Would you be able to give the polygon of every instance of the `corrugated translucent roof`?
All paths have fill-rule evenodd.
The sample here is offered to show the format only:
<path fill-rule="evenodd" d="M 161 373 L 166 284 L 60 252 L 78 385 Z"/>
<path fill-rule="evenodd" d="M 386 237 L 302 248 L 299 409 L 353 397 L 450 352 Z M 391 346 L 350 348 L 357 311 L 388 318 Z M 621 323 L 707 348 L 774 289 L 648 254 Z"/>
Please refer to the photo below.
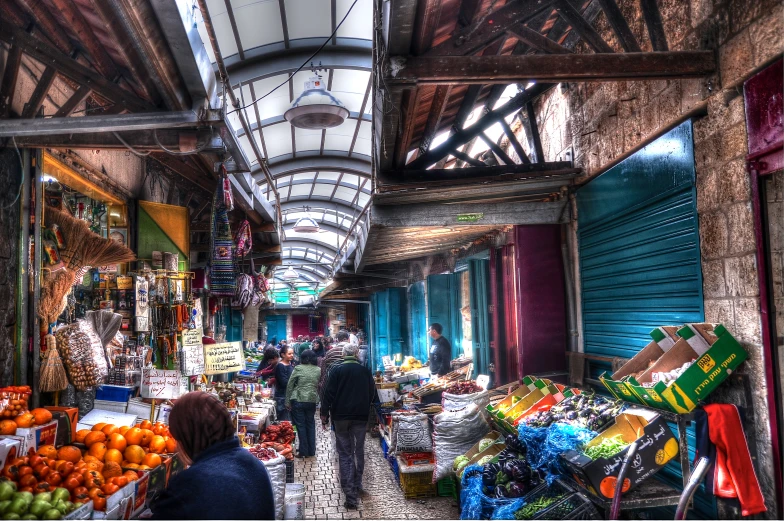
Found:
<path fill-rule="evenodd" d="M 371 199 L 369 179 L 333 166 L 320 171 L 317 157 L 344 158 L 363 161 L 369 166 L 372 147 L 371 98 L 372 83 L 371 76 L 373 28 L 372 0 L 248 0 L 206 0 L 223 58 L 229 69 L 229 81 L 241 103 L 249 106 L 242 110 L 251 130 L 251 136 L 245 135 L 238 113 L 228 114 L 229 122 L 255 173 L 261 168 L 251 146 L 250 138 L 254 140 L 264 159 L 271 166 L 305 158 L 311 161 L 312 170 L 294 169 L 297 173 L 278 175 L 275 180 L 281 203 L 289 208 L 283 214 L 282 258 L 294 261 L 331 264 L 354 221 Z M 282 116 L 304 88 L 304 82 L 314 74 L 309 63 L 302 61 L 327 41 L 327 46 L 311 60 L 316 67 L 323 61 L 324 68 L 318 71 L 328 88 L 349 110 L 349 117 L 338 127 L 322 130 L 307 130 L 292 127 Z M 317 234 L 298 234 L 290 228 L 307 209 L 323 228 Z M 325 280 L 332 271 L 316 264 L 295 266 L 302 280 Z M 200 14 L 195 13 L 198 28 L 211 61 L 215 60 Z M 303 202 L 303 209 L 292 208 L 290 204 Z M 269 200 L 273 194 L 262 186 Z M 351 59 L 335 58 L 349 54 Z M 340 52 L 331 56 L 332 49 Z"/>

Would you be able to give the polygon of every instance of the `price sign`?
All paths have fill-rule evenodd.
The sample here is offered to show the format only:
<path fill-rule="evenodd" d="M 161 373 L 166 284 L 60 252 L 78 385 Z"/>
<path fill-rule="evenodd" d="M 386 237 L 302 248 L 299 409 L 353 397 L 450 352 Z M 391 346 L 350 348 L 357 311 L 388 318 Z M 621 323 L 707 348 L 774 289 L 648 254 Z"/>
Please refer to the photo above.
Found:
<path fill-rule="evenodd" d="M 180 395 L 181 379 L 180 371 L 172 370 L 146 369 L 142 371 L 141 394 L 142 398 L 165 399 L 171 399 L 176 398 Z"/>
<path fill-rule="evenodd" d="M 193 330 L 183 330 L 182 335 L 182 371 L 185 376 L 192 376 L 204 373 L 204 350 L 202 344 L 201 330 L 195 329 Z"/>
<path fill-rule="evenodd" d="M 203 374 L 210 375 L 241 371 L 245 369 L 245 361 L 241 342 L 226 342 L 228 343 L 208 344 L 204 344 L 204 360 L 205 370 Z"/>
<path fill-rule="evenodd" d="M 243 407 L 247 406 L 246 405 L 244 397 L 240 396 L 237 399 L 238 406 Z"/>
<path fill-rule="evenodd" d="M 184 346 L 195 345 L 202 345 L 202 334 L 200 330 L 196 329 L 185 329 L 182 333 L 182 342 Z"/>

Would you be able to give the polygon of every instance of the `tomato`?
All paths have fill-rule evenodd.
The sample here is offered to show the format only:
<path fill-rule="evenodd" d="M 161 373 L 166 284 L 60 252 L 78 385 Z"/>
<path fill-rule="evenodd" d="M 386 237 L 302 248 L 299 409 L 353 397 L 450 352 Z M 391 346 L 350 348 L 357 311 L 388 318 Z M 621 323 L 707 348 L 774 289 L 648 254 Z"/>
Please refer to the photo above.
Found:
<path fill-rule="evenodd" d="M 104 484 L 104 479 L 101 473 L 92 469 L 91 471 L 84 471 L 83 475 L 85 480 L 85 486 L 89 489 L 96 487 L 99 487 Z"/>
<path fill-rule="evenodd" d="M 39 483 L 35 486 L 35 493 L 45 492 L 49 492 L 53 490 L 54 488 L 53 486 L 48 483 L 44 481 Z"/>
<path fill-rule="evenodd" d="M 106 497 L 104 496 L 98 496 L 93 498 L 93 502 L 94 508 L 97 511 L 104 511 L 106 508 Z"/>
<path fill-rule="evenodd" d="M 45 458 L 42 457 L 36 454 L 32 454 L 30 457 L 29 461 L 30 465 L 34 468 L 37 467 L 38 464 L 42 463 L 46 464 Z"/>
<path fill-rule="evenodd" d="M 64 477 L 68 476 L 73 472 L 75 467 L 73 463 L 69 461 L 64 461 L 57 465 L 57 471 Z"/>
<path fill-rule="evenodd" d="M 29 487 L 24 487 L 19 489 L 19 492 L 28 492 L 33 493 L 35 492 L 33 488 L 34 487 Z"/>
<path fill-rule="evenodd" d="M 59 486 L 60 485 L 62 481 L 62 477 L 60 473 L 55 471 L 50 473 L 45 481 L 46 481 L 51 485 L 55 487 Z"/>
<path fill-rule="evenodd" d="M 121 488 L 125 486 L 129 483 L 128 477 L 124 476 L 118 476 L 120 477 L 115 477 L 110 479 L 110 482 L 115 485 L 116 485 Z"/>
<path fill-rule="evenodd" d="M 31 474 L 27 474 L 20 477 L 19 482 L 20 487 L 30 487 L 34 488 L 37 484 L 37 479 Z"/>
<path fill-rule="evenodd" d="M 19 473 L 20 477 L 22 476 L 29 475 L 27 474 L 32 475 L 34 471 L 33 468 L 27 465 L 24 465 L 19 467 Z"/>
<path fill-rule="evenodd" d="M 106 494 L 108 496 L 113 494 L 119 490 L 119 486 L 115 484 L 106 484 L 101 487 L 102 492 Z"/>
<path fill-rule="evenodd" d="M 96 497 L 98 495 L 104 495 L 102 490 L 98 487 L 94 487 L 89 489 L 88 494 L 89 497 L 92 498 Z"/>
<path fill-rule="evenodd" d="M 73 476 L 79 482 L 80 486 L 84 485 L 84 477 L 82 473 L 74 472 L 70 475 Z"/>
<path fill-rule="evenodd" d="M 53 470 L 44 463 L 39 463 L 38 466 L 34 467 L 34 474 L 40 479 L 45 479 L 48 475 Z"/>
<path fill-rule="evenodd" d="M 25 464 L 24 458 L 15 458 L 10 462 L 12 465 L 21 466 Z"/>

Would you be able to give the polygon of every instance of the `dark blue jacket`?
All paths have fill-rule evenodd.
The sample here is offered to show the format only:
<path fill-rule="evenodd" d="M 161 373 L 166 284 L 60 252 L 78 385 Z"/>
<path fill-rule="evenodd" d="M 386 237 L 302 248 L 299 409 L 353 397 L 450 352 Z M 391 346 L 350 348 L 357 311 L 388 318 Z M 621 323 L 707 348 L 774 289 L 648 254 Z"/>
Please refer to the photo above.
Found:
<path fill-rule="evenodd" d="M 264 464 L 251 454 L 248 450 L 241 448 L 237 437 L 233 439 L 213 445 L 200 454 L 189 468 L 172 477 L 168 487 L 150 506 L 154 519 L 275 519 L 274 496 L 269 477 Z"/>

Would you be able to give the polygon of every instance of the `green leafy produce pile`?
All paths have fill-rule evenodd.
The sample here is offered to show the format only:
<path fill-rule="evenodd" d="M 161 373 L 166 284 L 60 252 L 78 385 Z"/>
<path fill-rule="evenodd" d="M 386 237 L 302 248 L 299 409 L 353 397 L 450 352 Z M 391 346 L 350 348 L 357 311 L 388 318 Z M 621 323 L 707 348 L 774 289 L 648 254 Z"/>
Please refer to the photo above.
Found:
<path fill-rule="evenodd" d="M 627 447 L 630 444 L 623 441 L 621 435 L 617 435 L 611 438 L 606 438 L 596 445 L 589 447 L 584 450 L 585 455 L 594 460 L 601 458 L 608 458 L 617 454 Z"/>
<path fill-rule="evenodd" d="M 519 509 L 515 514 L 515 519 L 522 520 L 531 519 L 537 515 L 538 513 L 561 500 L 564 496 L 563 494 L 552 497 L 541 497 Z"/>

